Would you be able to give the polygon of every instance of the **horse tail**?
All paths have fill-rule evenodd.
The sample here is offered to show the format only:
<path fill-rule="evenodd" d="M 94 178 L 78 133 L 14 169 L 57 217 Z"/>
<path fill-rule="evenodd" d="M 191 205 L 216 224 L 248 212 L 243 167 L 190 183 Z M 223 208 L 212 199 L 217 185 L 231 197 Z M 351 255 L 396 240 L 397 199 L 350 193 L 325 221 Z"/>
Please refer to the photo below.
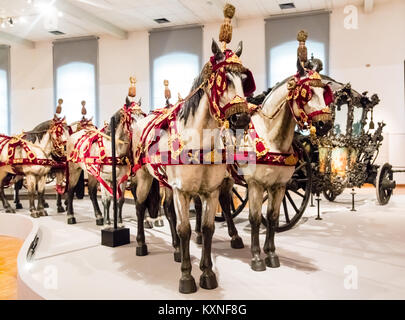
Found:
<path fill-rule="evenodd" d="M 154 219 L 158 217 L 160 202 L 159 182 L 155 179 L 153 179 L 150 191 L 146 200 L 147 207 L 149 215 L 152 219 Z"/>

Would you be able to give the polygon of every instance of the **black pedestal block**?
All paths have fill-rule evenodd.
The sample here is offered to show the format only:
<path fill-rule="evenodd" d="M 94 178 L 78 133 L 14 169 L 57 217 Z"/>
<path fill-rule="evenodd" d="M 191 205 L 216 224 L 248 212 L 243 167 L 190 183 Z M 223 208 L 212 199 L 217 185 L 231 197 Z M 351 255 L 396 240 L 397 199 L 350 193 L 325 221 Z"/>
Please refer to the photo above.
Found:
<path fill-rule="evenodd" d="M 101 244 L 106 246 L 113 247 L 121 246 L 130 243 L 130 233 L 129 228 L 127 228 L 122 227 L 116 229 L 112 228 L 108 228 L 101 230 Z"/>

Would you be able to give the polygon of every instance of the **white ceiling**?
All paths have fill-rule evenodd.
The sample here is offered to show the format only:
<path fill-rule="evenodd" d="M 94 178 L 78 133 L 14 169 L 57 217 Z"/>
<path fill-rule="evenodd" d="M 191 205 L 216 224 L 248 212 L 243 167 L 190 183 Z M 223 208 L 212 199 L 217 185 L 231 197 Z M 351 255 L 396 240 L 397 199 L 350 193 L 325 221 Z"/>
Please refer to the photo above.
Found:
<path fill-rule="evenodd" d="M 32 0 L 30 5 L 27 0 L 0 0 L 0 17 L 25 17 L 26 23 L 18 23 L 13 27 L 0 28 L 0 44 L 10 35 L 33 41 L 47 40 L 59 38 L 108 33 L 118 35 L 117 30 L 120 32 L 146 30 L 156 28 L 219 21 L 223 19 L 222 9 L 226 1 L 236 6 L 236 19 L 263 18 L 271 15 L 282 14 L 324 9 L 334 9 L 349 4 L 363 6 L 364 0 L 231 0 L 227 1 L 221 0 Z M 57 19 L 58 30 L 65 32 L 66 36 L 56 36 L 49 33 L 44 26 L 48 20 L 38 7 L 38 3 L 51 3 L 56 8 L 50 16 L 56 17 L 58 11 L 63 12 L 63 16 Z M 294 2 L 296 9 L 281 10 L 278 3 Z M 157 18 L 167 18 L 171 23 L 158 24 L 153 20 Z M 379 2 L 388 0 L 377 0 Z"/>

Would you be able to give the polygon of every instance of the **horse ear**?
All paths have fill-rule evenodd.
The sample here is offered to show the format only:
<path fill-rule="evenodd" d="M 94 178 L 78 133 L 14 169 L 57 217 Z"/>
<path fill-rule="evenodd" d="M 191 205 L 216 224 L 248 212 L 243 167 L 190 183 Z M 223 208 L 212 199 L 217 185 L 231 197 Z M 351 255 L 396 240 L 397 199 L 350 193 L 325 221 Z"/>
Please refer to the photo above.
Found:
<path fill-rule="evenodd" d="M 240 57 L 242 53 L 243 47 L 243 43 L 244 42 L 240 41 L 236 50 L 235 53 L 238 57 Z"/>
<path fill-rule="evenodd" d="M 217 43 L 213 38 L 212 40 L 212 45 L 211 47 L 213 55 L 214 53 L 215 59 L 216 61 L 220 61 L 224 58 L 224 54 L 223 53 L 219 47 Z"/>
<path fill-rule="evenodd" d="M 142 103 L 141 98 L 141 96 L 138 101 L 138 105 L 141 106 Z"/>
<path fill-rule="evenodd" d="M 306 73 L 304 68 L 301 64 L 301 62 L 299 58 L 297 58 L 297 68 L 298 72 L 301 77 L 305 76 Z"/>
<path fill-rule="evenodd" d="M 126 106 L 129 107 L 130 105 L 131 104 L 129 99 L 127 95 L 126 100 Z"/>

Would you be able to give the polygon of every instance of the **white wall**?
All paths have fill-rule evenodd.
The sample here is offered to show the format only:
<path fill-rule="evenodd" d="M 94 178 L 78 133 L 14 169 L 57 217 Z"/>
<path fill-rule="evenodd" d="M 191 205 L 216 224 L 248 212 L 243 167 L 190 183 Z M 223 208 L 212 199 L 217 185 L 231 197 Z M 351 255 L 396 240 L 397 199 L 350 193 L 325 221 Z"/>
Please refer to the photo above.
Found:
<path fill-rule="evenodd" d="M 101 123 L 123 106 L 128 90 L 130 76 L 135 76 L 137 80 L 136 86 L 137 88 L 137 95 L 136 100 L 142 97 L 142 107 L 144 111 L 149 111 L 149 100 L 150 96 L 149 89 L 149 36 L 148 32 L 131 32 L 127 40 L 121 40 L 108 36 L 101 36 L 99 42 L 99 81 L 100 115 Z"/>
<path fill-rule="evenodd" d="M 52 100 L 53 102 L 53 79 L 52 56 L 52 47 L 50 42 L 36 42 L 36 49 L 30 49 L 20 46 L 12 46 L 10 54 L 11 56 L 10 60 L 11 64 L 10 70 L 11 74 L 11 133 L 19 133 L 23 130 L 27 131 L 33 128 L 38 124 L 52 117 L 53 113 Z"/>

